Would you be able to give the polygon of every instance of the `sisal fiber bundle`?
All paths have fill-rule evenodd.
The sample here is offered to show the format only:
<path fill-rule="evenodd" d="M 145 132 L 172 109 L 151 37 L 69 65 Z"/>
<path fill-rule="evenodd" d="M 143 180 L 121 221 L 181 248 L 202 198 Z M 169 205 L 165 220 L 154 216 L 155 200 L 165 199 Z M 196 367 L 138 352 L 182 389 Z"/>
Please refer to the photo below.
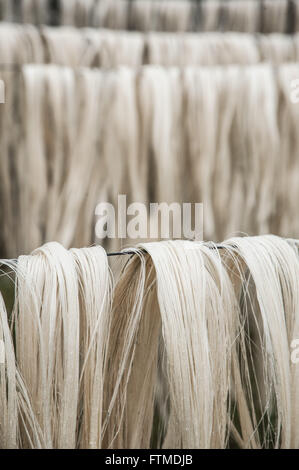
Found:
<path fill-rule="evenodd" d="M 3 412 L 1 420 L 1 447 L 38 448 L 100 448 L 102 441 L 102 421 L 104 376 L 107 358 L 106 351 L 110 320 L 109 316 L 112 291 L 112 282 L 105 252 L 101 247 L 96 247 L 67 251 L 57 243 L 50 243 L 38 249 L 29 256 L 20 256 L 15 267 L 16 279 L 15 302 L 10 326 L 8 323 L 8 315 L 1 297 L 1 335 L 4 339 L 5 357 L 5 366 L 1 365 L 6 375 L 1 373 L 1 408 Z M 7 401 L 4 389 L 6 376 L 8 390 Z"/>
<path fill-rule="evenodd" d="M 296 427 L 298 374 L 290 359 L 290 343 L 298 334 L 298 261 L 297 242 L 272 236 L 232 238 L 221 245 L 221 249 L 203 244 L 178 241 L 144 244 L 126 267 L 115 290 L 110 346 L 116 369 L 111 383 L 114 394 L 110 391 L 111 422 L 107 429 L 107 445 L 113 447 L 147 447 L 149 443 L 148 428 L 144 423 L 150 422 L 152 413 L 159 411 L 158 441 L 164 447 L 224 447 L 231 445 L 243 448 L 295 448 L 299 445 Z M 161 321 L 160 345 L 153 341 L 146 344 Z M 158 379 L 155 397 L 157 402 L 154 407 L 152 380 L 154 373 Z M 121 356 L 127 361 L 119 367 L 120 358 L 116 353 L 117 345 L 121 345 Z M 148 400 L 143 399 L 143 390 L 148 390 Z M 151 260 L 144 256 L 144 250 L 150 254 Z M 138 367 L 144 374 L 138 374 Z M 122 341 L 121 334 L 127 339 Z M 148 416 L 150 404 L 152 409 Z"/>
<path fill-rule="evenodd" d="M 260 8 L 260 3 L 252 0 L 236 0 L 223 2 L 220 0 L 207 0 L 202 3 L 202 27 L 204 31 L 211 31 L 219 29 L 223 31 L 239 31 L 251 33 L 259 32 L 259 24 L 261 11 Z M 267 11 L 267 15 L 271 15 L 269 11 Z M 271 32 L 277 31 L 274 28 Z"/>
<path fill-rule="evenodd" d="M 224 262 L 228 266 L 233 279 L 236 296 L 239 300 L 240 311 L 239 315 L 242 327 L 237 341 L 238 359 L 234 359 L 233 370 L 234 396 L 237 421 L 240 432 L 234 427 L 234 417 L 232 427 L 234 437 L 241 447 L 264 448 L 292 448 L 298 446 L 298 433 L 294 426 L 298 410 L 297 398 L 293 388 L 298 386 L 298 375 L 295 364 L 290 361 L 290 346 L 292 339 L 298 336 L 298 305 L 297 301 L 298 257 L 294 242 L 267 235 L 258 237 L 233 238 L 223 244 L 226 259 L 228 252 L 230 260 Z"/>
<path fill-rule="evenodd" d="M 298 105 L 296 99 L 298 100 L 298 78 L 298 70 L 296 64 L 291 64 L 280 69 L 278 75 L 280 93 L 278 123 L 280 131 L 285 137 L 281 139 L 280 148 L 280 155 L 286 155 L 286 166 L 283 168 L 288 168 L 287 172 L 283 170 L 280 175 L 281 181 L 278 203 L 277 217 L 279 217 L 282 232 L 286 237 L 288 233 L 288 224 L 285 209 L 287 205 L 289 213 L 293 212 L 294 222 L 294 231 L 298 230 L 296 218 L 297 208 L 296 204 L 298 185 L 296 184 L 298 168 L 297 147 L 298 137 L 297 126 L 299 114 Z M 293 99 L 293 93 L 295 100 Z M 287 186 L 288 190 L 285 189 Z"/>
<path fill-rule="evenodd" d="M 0 30 L 0 57 L 1 67 L 10 64 L 16 65 L 18 64 L 35 63 L 43 63 L 46 59 L 42 37 L 38 28 L 32 25 L 18 25 L 7 23 L 1 23 Z"/>
<path fill-rule="evenodd" d="M 2 186 L 3 200 L 9 202 L 2 207 L 6 216 L 5 232 L 14 228 L 13 213 L 17 218 L 19 226 L 24 228 L 18 232 L 19 241 L 11 239 L 7 248 L 9 253 L 17 252 L 15 244 L 21 243 L 25 253 L 42 244 L 42 239 L 49 240 L 55 238 L 70 246 L 76 237 L 90 238 L 92 221 L 97 199 L 108 200 L 106 185 L 111 190 L 113 162 L 103 152 L 99 138 L 102 134 L 106 135 L 104 151 L 110 151 L 110 146 L 115 144 L 112 140 L 113 129 L 106 127 L 105 115 L 109 100 L 112 119 L 111 95 L 119 84 L 111 78 L 107 84 L 101 73 L 87 70 L 75 74 L 71 69 L 64 69 L 53 66 L 46 67 L 40 66 L 35 67 L 29 66 L 23 69 L 19 98 L 17 102 L 19 113 L 12 132 L 8 135 L 6 131 L 13 119 L 13 97 L 7 96 L 7 102 L 2 118 L 3 139 L 1 143 L 3 154 L 1 164 L 4 181 Z M 12 141 L 15 148 L 16 140 L 20 146 L 13 151 L 15 174 L 11 179 L 8 175 Z M 120 160 L 115 162 L 115 168 L 119 175 L 119 186 L 126 176 Z M 113 191 L 117 194 L 121 193 L 121 188 L 116 186 L 117 178 L 113 173 L 114 181 Z M 102 94 L 103 82 L 106 83 L 106 94 Z M 17 72 L 14 77 L 17 83 L 21 77 Z M 81 223 L 87 217 L 87 222 L 76 225 L 79 217 Z M 121 102 L 115 100 L 115 107 L 120 106 Z M 79 245 L 84 245 L 83 240 L 79 241 Z M 14 211 L 10 208 L 14 202 Z M 31 117 L 23 120 L 23 116 Z"/>
<path fill-rule="evenodd" d="M 246 33 L 231 32 L 223 33 L 218 32 L 200 33 L 175 33 L 151 32 L 147 33 L 87 28 L 78 29 L 71 26 L 65 26 L 60 28 L 43 26 L 39 28 L 32 25 L 22 25 L 2 23 L 0 27 L 0 59 L 2 66 L 13 66 L 31 63 L 51 63 L 73 67 L 85 66 L 110 68 L 122 65 L 137 67 L 143 64 L 154 64 L 167 66 L 216 65 L 242 64 L 246 65 L 264 62 L 282 63 L 287 62 L 297 62 L 299 55 L 299 34 L 293 35 L 273 34 L 252 36 Z"/>
<path fill-rule="evenodd" d="M 228 33 L 224 34 L 220 33 L 188 33 L 184 34 L 162 33 L 149 33 L 146 42 L 148 63 L 170 66 L 178 65 L 182 66 L 199 65 L 211 65 L 241 63 L 247 64 L 260 62 L 259 45 L 259 41 L 254 39 L 251 35 L 236 33 Z"/>
<path fill-rule="evenodd" d="M 277 147 L 280 137 L 277 125 L 277 90 L 273 73 L 267 64 L 240 69 L 230 66 L 223 74 L 223 69 L 197 69 L 188 68 L 185 73 L 187 106 L 187 138 L 190 143 L 187 153 L 190 157 L 189 168 L 191 180 L 193 182 L 191 200 L 203 200 L 205 207 L 205 232 L 207 236 L 217 233 L 217 237 L 222 238 L 238 228 L 247 232 L 252 230 L 264 234 L 272 228 L 274 232 L 281 230 L 277 227 L 270 227 L 272 214 L 275 210 L 275 189 L 271 184 L 278 165 Z M 258 125 L 257 115 L 261 116 L 260 112 L 265 113 L 262 119 L 263 129 Z M 258 104 L 264 99 L 265 106 L 261 109 Z M 283 158 L 278 161 L 283 164 Z"/>
<path fill-rule="evenodd" d="M 297 64 L 286 64 L 273 69 L 268 63 L 248 66 L 166 68 L 159 66 L 145 66 L 137 70 L 124 67 L 108 70 L 60 67 L 53 65 L 28 65 L 11 75 L 13 81 L 7 91 L 6 102 L 0 117 L 1 154 L 0 169 L 0 183 L 1 214 L 5 222 L 1 236 L 1 248 L 4 256 L 13 257 L 21 253 L 28 253 L 45 242 L 55 239 L 67 247 L 87 245 L 94 242 L 95 208 L 99 202 L 110 202 L 117 211 L 118 195 L 127 195 L 127 206 L 132 202 L 205 202 L 205 237 L 221 240 L 235 231 L 260 234 L 270 232 L 284 236 L 295 236 L 298 230 L 296 199 L 296 166 L 299 141 L 296 136 L 297 108 L 290 98 L 290 83 L 299 73 Z M 124 234 L 120 243 L 116 238 L 105 240 L 107 248 L 113 249 L 129 242 Z"/>
<path fill-rule="evenodd" d="M 1 378 L 0 385 L 0 408 L 1 412 L 0 431 L 0 448 L 17 448 L 17 374 L 15 362 L 14 348 L 9 326 L 6 307 L 1 293 L 0 298 L 0 330 L 1 352 L 0 374 Z"/>
<path fill-rule="evenodd" d="M 181 240 L 145 243 L 129 250 L 133 253 L 123 268 L 114 288 L 105 252 L 100 246 L 66 251 L 59 243 L 48 243 L 27 256 L 20 256 L 16 263 L 6 260 L 0 260 L 9 270 L 6 275 L 15 274 L 15 298 L 13 310 L 0 298 L 1 381 L 0 386 L 0 448 L 213 448 L 298 448 L 298 375 L 296 363 L 291 362 L 291 344 L 298 336 L 298 311 L 299 241 L 268 235 L 253 237 L 232 238 L 219 245 Z"/>
<path fill-rule="evenodd" d="M 278 0 L 274 2 L 270 0 L 264 0 L 262 7 L 263 11 L 262 12 L 262 32 L 266 33 L 273 32 L 278 32 L 282 33 L 286 32 L 287 26 L 287 15 L 288 3 L 284 0 Z"/>
<path fill-rule="evenodd" d="M 30 23 L 38 25 L 41 24 L 46 24 L 50 19 L 48 4 L 47 0 L 22 0 L 18 2 L 12 2 L 9 0 L 1 0 L 0 4 L 1 18 L 2 21 L 17 22 L 26 23 Z"/>
<path fill-rule="evenodd" d="M 175 32 L 200 31 L 236 31 L 252 33 L 258 32 L 273 33 L 271 32 L 292 33 L 298 30 L 299 7 L 298 0 L 265 0 L 261 3 L 257 0 L 208 0 L 197 3 L 190 0 L 137 0 L 133 2 L 129 0 L 60 0 L 60 2 L 49 2 L 45 0 L 24 0 L 13 5 L 10 0 L 0 0 L 1 21 L 11 21 L 24 23 L 56 25 L 72 25 L 78 27 L 89 27 L 144 31 L 171 31 Z"/>
<path fill-rule="evenodd" d="M 258 44 L 260 55 L 261 61 L 270 62 L 275 64 L 280 63 L 292 62 L 293 61 L 292 57 L 297 54 L 298 42 L 298 34 L 294 35 L 294 36 L 278 34 L 271 34 L 267 35 L 258 35 Z"/>

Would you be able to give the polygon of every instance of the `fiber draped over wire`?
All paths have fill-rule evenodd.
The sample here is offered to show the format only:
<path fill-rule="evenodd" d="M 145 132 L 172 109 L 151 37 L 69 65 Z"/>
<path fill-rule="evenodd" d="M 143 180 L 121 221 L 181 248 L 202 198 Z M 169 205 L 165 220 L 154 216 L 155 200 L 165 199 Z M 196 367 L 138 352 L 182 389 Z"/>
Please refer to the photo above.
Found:
<path fill-rule="evenodd" d="M 0 0 L 0 106 L 0 258 L 0 310 L 0 449 L 228 449 L 299 449 L 299 368 L 299 301 L 299 224 L 298 211 L 299 189 L 299 0 Z M 198 241 L 170 230 L 164 240 L 152 239 L 150 203 L 161 203 L 160 225 L 165 225 L 162 206 L 173 203 L 184 212 L 184 203 L 204 203 L 202 227 L 205 239 L 226 240 L 221 243 Z M 127 220 L 119 220 L 119 195 L 126 195 L 126 205 L 139 203 L 144 221 L 133 219 L 135 233 L 144 225 L 147 231 L 134 242 L 119 230 L 137 212 L 126 210 Z M 115 210 L 111 238 L 97 239 L 100 201 Z M 175 213 L 169 215 L 168 225 L 179 221 Z M 253 236 L 232 236 L 243 232 Z"/>
<path fill-rule="evenodd" d="M 292 33 L 299 30 L 299 11 L 298 0 L 265 0 L 261 2 L 257 0 L 207 0 L 198 2 L 190 0 L 95 0 L 62 0 L 49 2 L 48 0 L 24 0 L 17 3 L 10 0 L 0 0 L 0 20 L 5 21 L 11 21 L 36 24 L 65 25 L 101 27 L 113 29 L 133 29 L 143 31 L 211 31 L 215 30 L 249 32 L 249 33 L 262 32 L 268 33 L 273 32 Z"/>
<path fill-rule="evenodd" d="M 204 236 L 218 241 L 237 231 L 259 234 L 270 232 L 283 236 L 295 236 L 299 229 L 297 214 L 298 186 L 297 181 L 299 141 L 297 135 L 298 109 L 290 99 L 290 82 L 299 76 L 297 64 L 280 65 L 277 69 L 265 63 L 251 66 L 165 68 L 156 66 L 146 66 L 136 71 L 125 67 L 109 70 L 74 69 L 49 65 L 27 65 L 20 72 L 10 73 L 10 81 L 6 91 L 6 102 L 0 117 L 0 184 L 1 214 L 5 222 L 1 234 L 1 245 L 5 258 L 29 252 L 46 241 L 57 240 L 67 247 L 87 245 L 95 241 L 95 209 L 98 202 L 112 202 L 117 209 L 118 194 L 127 194 L 127 206 L 132 202 L 204 202 Z M 107 248 L 119 249 L 119 239 L 107 240 Z"/>
<path fill-rule="evenodd" d="M 221 448 L 298 448 L 298 374 L 296 365 L 290 359 L 292 342 L 299 335 L 298 312 L 299 241 L 269 235 L 255 237 L 233 238 L 221 243 L 221 249 L 210 243 L 184 241 L 180 240 L 146 243 L 130 249 L 131 255 L 114 287 L 105 252 L 100 246 L 66 251 L 59 243 L 48 243 L 27 256 L 20 256 L 16 263 L 2 260 L 11 274 L 15 273 L 15 300 L 12 313 L 0 295 L 0 339 L 4 346 L 4 358 L 1 364 L 0 403 L 0 448 Z"/>
<path fill-rule="evenodd" d="M 22 256 L 18 258 L 16 267 L 9 265 L 16 271 L 15 305 L 10 320 L 7 316 L 1 296 L 1 333 L 4 338 L 6 361 L 1 367 L 1 406 L 0 443 L 0 447 L 43 448 L 73 448 L 78 447 L 101 448 L 104 377 L 107 358 L 106 352 L 109 333 L 112 280 L 104 250 L 100 246 L 84 249 L 67 251 L 57 243 L 49 243 L 28 256 Z M 6 399 L 5 380 L 6 376 L 8 386 Z M 15 345 L 13 354 L 12 336 Z M 12 328 L 9 332 L 8 322 Z"/>
<path fill-rule="evenodd" d="M 289 35 L 278 34 L 260 35 L 253 36 L 249 34 L 232 32 L 224 34 L 219 32 L 207 33 L 164 33 L 150 32 L 145 34 L 136 32 L 86 28 L 78 29 L 70 26 L 57 28 L 53 27 L 45 27 L 37 28 L 31 25 L 16 25 L 3 22 L 0 26 L 0 61 L 2 68 L 30 63 L 51 63 L 75 67 L 81 66 L 110 68 L 120 65 L 138 67 L 144 64 L 153 64 L 169 66 L 205 65 L 254 64 L 260 62 L 270 62 L 274 63 L 295 62 L 299 60 L 299 34 Z"/>

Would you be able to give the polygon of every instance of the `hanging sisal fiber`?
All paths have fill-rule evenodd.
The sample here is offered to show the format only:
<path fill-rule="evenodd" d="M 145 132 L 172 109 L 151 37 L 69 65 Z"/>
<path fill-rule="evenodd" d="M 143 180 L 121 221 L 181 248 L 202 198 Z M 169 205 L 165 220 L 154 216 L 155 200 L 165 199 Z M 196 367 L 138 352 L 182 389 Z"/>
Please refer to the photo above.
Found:
<path fill-rule="evenodd" d="M 274 34 L 253 36 L 245 33 L 221 33 L 217 32 L 209 33 L 159 33 L 155 32 L 145 33 L 86 28 L 79 29 L 69 26 L 57 28 L 44 26 L 40 28 L 30 25 L 21 25 L 2 23 L 0 27 L 0 63 L 7 68 L 16 64 L 37 63 L 51 63 L 75 67 L 81 66 L 110 68 L 122 65 L 136 67 L 146 64 L 154 64 L 168 66 L 206 65 L 253 64 L 260 62 L 270 62 L 274 63 L 295 62 L 299 60 L 299 34 L 292 35 Z"/>
<path fill-rule="evenodd" d="M 111 277 L 105 252 L 101 247 L 97 247 L 68 251 L 56 243 L 49 243 L 28 256 L 21 256 L 17 261 L 16 274 L 15 303 L 10 320 L 6 315 L 5 306 L 1 297 L 1 323 L 7 361 L 1 369 L 6 372 L 8 387 L 8 405 L 5 401 L 3 388 L 1 398 L 1 416 L 11 407 L 14 419 L 1 421 L 0 427 L 1 447 L 42 448 L 73 448 L 77 447 L 94 448 L 101 447 L 104 376 L 107 358 L 105 351 L 110 321 L 109 315 L 112 291 Z M 14 334 L 15 354 L 12 350 L 12 338 Z M 9 331 L 8 322 L 14 328 Z"/>
<path fill-rule="evenodd" d="M 0 316 L 0 339 L 3 347 L 0 390 L 0 448 L 261 448 L 298 448 L 298 395 L 299 377 L 296 364 L 290 360 L 293 340 L 299 335 L 298 312 L 299 241 L 268 235 L 255 237 L 231 238 L 220 245 L 182 240 L 146 243 L 130 249 L 132 253 L 114 287 L 105 252 L 100 246 L 67 250 L 57 243 L 48 243 L 27 256 L 21 256 L 14 262 L 2 259 L 2 269 L 7 266 L 6 276 L 13 276 L 15 305 L 9 309 L 1 275 Z"/>
<path fill-rule="evenodd" d="M 204 202 L 204 219 L 205 237 L 218 240 L 237 232 L 262 234 L 271 232 L 283 236 L 295 236 L 299 229 L 297 214 L 298 187 L 296 177 L 298 168 L 297 108 L 290 99 L 290 81 L 299 76 L 298 65 L 282 65 L 275 69 L 266 63 L 252 66 L 166 68 L 155 66 L 146 66 L 136 71 L 125 67 L 109 70 L 74 69 L 49 65 L 29 65 L 14 73 L 10 72 L 10 85 L 7 89 L 6 103 L 0 118 L 0 185 L 1 215 L 4 220 L 1 243 L 3 257 L 13 257 L 21 253 L 28 253 L 45 242 L 55 239 L 67 247 L 88 245 L 95 240 L 95 207 L 100 202 L 110 202 L 117 208 L 118 195 L 127 194 L 127 206 L 132 202 Z M 107 240 L 109 248 L 119 248 L 119 239 Z"/>
<path fill-rule="evenodd" d="M 299 0 L 265 0 L 261 2 L 257 0 L 209 0 L 198 2 L 191 0 L 113 0 L 61 0 L 57 2 L 49 2 L 45 0 L 24 0 L 15 4 L 10 0 L 0 0 L 0 20 L 5 21 L 11 21 L 24 23 L 56 25 L 72 25 L 78 27 L 83 27 L 87 26 L 114 29 L 133 29 L 139 31 L 172 31 L 176 32 L 195 31 L 236 31 L 252 33 L 258 32 L 267 33 L 277 32 L 284 33 L 292 33 L 299 30 Z"/>

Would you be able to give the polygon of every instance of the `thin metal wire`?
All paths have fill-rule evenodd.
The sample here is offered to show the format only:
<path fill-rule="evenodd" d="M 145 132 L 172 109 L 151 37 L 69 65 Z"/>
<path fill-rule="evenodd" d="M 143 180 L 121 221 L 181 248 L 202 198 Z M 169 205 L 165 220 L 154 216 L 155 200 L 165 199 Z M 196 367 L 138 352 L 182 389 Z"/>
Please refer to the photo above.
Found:
<path fill-rule="evenodd" d="M 137 253 L 134 251 L 130 251 L 131 250 L 127 251 L 117 252 L 107 253 L 107 256 L 111 256 L 128 255 L 134 255 Z M 224 249 L 226 248 L 222 245 L 217 245 L 217 244 L 215 245 L 210 245 L 212 246 L 205 245 L 209 247 L 207 248 L 214 249 Z M 146 250 L 142 250 L 140 251 L 144 251 Z"/>
<path fill-rule="evenodd" d="M 107 256 L 110 257 L 115 256 L 132 255 L 136 255 L 136 252 L 131 250 L 127 250 L 129 251 L 115 252 L 107 253 Z M 208 248 L 213 249 L 224 249 L 226 248 L 222 245 L 219 245 L 216 244 L 212 245 L 206 245 Z M 2 263 L 0 259 L 0 266 L 5 265 L 7 264 L 5 263 L 17 263 L 17 259 L 8 259 L 6 260 L 2 260 L 6 262 L 4 263 Z M 144 252 L 146 251 L 144 250 L 139 250 Z"/>

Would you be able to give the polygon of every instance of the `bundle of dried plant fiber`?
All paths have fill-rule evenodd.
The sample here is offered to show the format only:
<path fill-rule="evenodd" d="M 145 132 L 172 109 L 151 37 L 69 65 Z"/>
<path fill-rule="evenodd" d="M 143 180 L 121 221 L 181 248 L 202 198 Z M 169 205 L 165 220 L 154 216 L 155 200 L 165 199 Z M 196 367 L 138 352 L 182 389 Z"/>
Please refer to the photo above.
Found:
<path fill-rule="evenodd" d="M 38 249 L 30 255 L 19 257 L 15 266 L 16 278 L 15 303 L 11 321 L 8 326 L 8 316 L 1 296 L 1 336 L 4 340 L 5 360 L 1 368 L 7 374 L 1 375 L 1 396 L 0 405 L 3 412 L 1 422 L 1 447 L 8 448 L 16 447 L 23 448 L 102 448 L 102 436 L 104 376 L 108 358 L 106 352 L 109 337 L 110 309 L 113 290 L 112 280 L 105 251 L 100 246 L 67 251 L 57 243 L 51 242 Z"/>
<path fill-rule="evenodd" d="M 288 87 L 299 72 L 297 64 L 285 64 L 274 68 L 268 64 L 256 64 L 251 66 L 201 67 L 165 67 L 150 65 L 135 70 L 127 67 L 105 70 L 63 67 L 52 65 L 27 65 L 13 74 L 0 121 L 1 148 L 0 175 L 1 214 L 5 222 L 1 237 L 2 256 L 14 258 L 17 254 L 28 253 L 45 242 L 55 239 L 66 247 L 87 245 L 95 241 L 96 207 L 99 202 L 110 202 L 117 213 L 119 195 L 126 194 L 127 208 L 131 202 L 144 203 L 203 202 L 205 209 L 205 238 L 220 240 L 236 232 L 261 234 L 270 232 L 287 237 L 295 236 L 298 230 L 296 214 L 296 157 L 299 143 L 296 137 L 297 108 L 290 99 Z M 128 244 L 127 234 L 112 229 L 112 238 L 104 239 L 105 246 L 112 250 Z M 143 240 L 150 238 L 149 229 Z"/>
<path fill-rule="evenodd" d="M 145 243 L 129 250 L 135 254 L 128 259 L 114 287 L 105 251 L 99 246 L 68 251 L 56 242 L 48 243 L 27 256 L 20 256 L 16 262 L 1 260 L 15 275 L 15 299 L 12 315 L 1 297 L 0 308 L 1 379 L 0 394 L 1 419 L 0 424 L 0 444 L 3 448 L 226 448 L 232 445 L 242 448 L 299 448 L 299 439 L 297 427 L 298 401 L 297 393 L 299 376 L 294 362 L 290 360 L 293 341 L 298 335 L 298 309 L 299 241 L 269 235 L 233 238 L 219 244 L 179 240 Z"/>
<path fill-rule="evenodd" d="M 108 392 L 109 414 L 106 430 L 105 443 L 109 448 L 146 447 L 152 445 L 174 448 L 223 448 L 233 444 L 242 448 L 298 448 L 298 435 L 296 426 L 298 375 L 295 364 L 290 362 L 291 342 L 298 334 L 298 296 L 297 281 L 299 273 L 298 242 L 267 235 L 256 237 L 234 238 L 222 243 L 221 248 L 199 242 L 172 241 L 142 244 L 127 264 L 115 289 L 110 346 L 112 375 Z M 158 429 L 154 429 L 151 442 L 148 424 L 158 412 Z"/>

